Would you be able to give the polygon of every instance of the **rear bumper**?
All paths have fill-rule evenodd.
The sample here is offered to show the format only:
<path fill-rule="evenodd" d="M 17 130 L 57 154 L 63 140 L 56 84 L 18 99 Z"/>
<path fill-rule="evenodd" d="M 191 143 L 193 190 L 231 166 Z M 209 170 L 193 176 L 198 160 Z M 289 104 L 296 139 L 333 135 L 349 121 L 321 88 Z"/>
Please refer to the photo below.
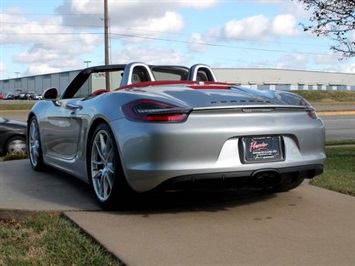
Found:
<path fill-rule="evenodd" d="M 174 190 L 190 188 L 196 188 L 200 189 L 207 188 L 215 189 L 222 188 L 236 188 L 248 186 L 258 187 L 260 183 L 255 179 L 259 174 L 268 173 L 269 176 L 273 175 L 274 178 L 269 180 L 271 183 L 266 182 L 265 184 L 270 185 L 287 182 L 287 179 L 296 179 L 300 178 L 305 179 L 311 179 L 323 173 L 323 165 L 306 165 L 308 166 L 291 167 L 276 169 L 265 168 L 253 171 L 224 172 L 205 174 L 201 174 L 181 176 L 169 179 L 158 186 L 154 190 Z"/>
<path fill-rule="evenodd" d="M 299 173 L 307 178 L 321 173 L 325 159 L 324 143 L 325 139 L 325 130 L 323 122 L 319 119 L 311 119 L 304 113 L 270 114 L 239 114 L 231 113 L 226 115 L 214 114 L 191 114 L 187 122 L 174 124 L 152 123 L 137 123 L 123 119 L 112 122 L 112 127 L 115 134 L 124 171 L 128 183 L 136 192 L 145 192 L 156 188 L 168 183 L 179 183 L 194 180 L 223 180 L 230 179 L 234 180 L 248 178 L 258 171 L 270 171 L 284 177 L 288 173 Z M 242 159 L 243 153 L 240 148 L 240 143 L 245 136 L 281 136 L 284 160 L 245 164 Z"/>

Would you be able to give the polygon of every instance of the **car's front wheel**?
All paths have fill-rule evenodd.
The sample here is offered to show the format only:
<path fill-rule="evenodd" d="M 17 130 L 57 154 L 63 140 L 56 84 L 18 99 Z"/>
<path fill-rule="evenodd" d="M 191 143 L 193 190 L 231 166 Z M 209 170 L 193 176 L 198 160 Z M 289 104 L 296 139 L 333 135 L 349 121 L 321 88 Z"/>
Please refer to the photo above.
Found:
<path fill-rule="evenodd" d="M 88 152 L 88 171 L 91 185 L 97 199 L 103 208 L 110 209 L 122 206 L 122 202 L 131 192 L 124 176 L 120 160 L 116 143 L 112 132 L 108 124 L 102 123 L 95 129 L 90 142 Z"/>
<path fill-rule="evenodd" d="M 28 133 L 27 147 L 29 155 L 31 166 L 32 166 L 34 170 L 43 170 L 45 166 L 43 159 L 42 149 L 40 139 L 40 135 L 38 123 L 37 119 L 33 116 L 30 120 L 29 124 Z"/>

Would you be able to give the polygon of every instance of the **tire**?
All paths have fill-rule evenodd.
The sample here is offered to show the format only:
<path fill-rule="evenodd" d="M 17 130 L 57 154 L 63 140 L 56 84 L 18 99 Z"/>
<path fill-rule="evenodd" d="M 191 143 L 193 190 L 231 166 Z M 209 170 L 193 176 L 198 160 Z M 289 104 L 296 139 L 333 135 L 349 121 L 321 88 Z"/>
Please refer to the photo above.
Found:
<path fill-rule="evenodd" d="M 14 136 L 9 139 L 6 144 L 6 153 L 19 154 L 26 154 L 27 151 L 26 146 L 26 141 L 25 137 L 21 136 Z"/>
<path fill-rule="evenodd" d="M 120 159 L 118 154 L 118 150 L 116 142 L 110 127 L 106 124 L 102 122 L 95 130 L 90 140 L 87 159 L 89 180 L 97 200 L 103 208 L 108 210 L 113 209 L 121 208 L 128 199 L 129 196 L 132 195 L 132 191 L 127 182 L 124 175 Z"/>
<path fill-rule="evenodd" d="M 43 170 L 45 169 L 45 165 L 43 161 L 43 156 L 40 138 L 40 135 L 38 123 L 37 119 L 33 116 L 30 120 L 28 128 L 28 133 L 27 148 L 29 155 L 31 165 L 34 170 L 39 171 Z"/>

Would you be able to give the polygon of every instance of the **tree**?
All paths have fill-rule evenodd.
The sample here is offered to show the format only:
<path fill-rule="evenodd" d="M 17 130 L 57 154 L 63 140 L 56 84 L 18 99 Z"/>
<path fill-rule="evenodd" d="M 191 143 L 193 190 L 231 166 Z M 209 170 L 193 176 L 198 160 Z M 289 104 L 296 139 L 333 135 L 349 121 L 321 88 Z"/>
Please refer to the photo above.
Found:
<path fill-rule="evenodd" d="M 336 43 L 330 47 L 333 51 L 342 53 L 344 58 L 348 58 L 355 57 L 355 0 L 293 0 L 304 4 L 306 10 L 311 10 L 313 13 L 310 19 L 311 25 L 307 25 L 300 23 L 305 31 L 309 31 L 318 36 L 328 36 Z"/>

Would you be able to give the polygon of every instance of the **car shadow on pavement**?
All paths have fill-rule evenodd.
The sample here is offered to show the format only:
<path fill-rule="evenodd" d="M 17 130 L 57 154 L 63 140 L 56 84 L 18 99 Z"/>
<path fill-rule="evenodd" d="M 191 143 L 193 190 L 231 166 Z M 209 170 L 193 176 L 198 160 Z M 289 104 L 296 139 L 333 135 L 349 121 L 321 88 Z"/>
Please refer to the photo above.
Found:
<path fill-rule="evenodd" d="M 33 170 L 28 160 L 20 160 L 16 161 L 0 162 L 0 170 L 2 185 L 0 199 L 0 209 L 7 209 L 40 210 L 51 210 L 66 211 L 71 210 L 104 211 L 97 202 L 89 184 L 53 168 L 49 168 L 45 171 L 39 172 Z M 233 207 L 248 205 L 257 202 L 266 201 L 276 196 L 275 194 L 268 194 L 245 188 L 237 190 L 206 190 L 175 192 L 154 192 L 139 194 L 124 200 L 123 204 L 117 204 L 117 208 L 114 212 L 145 215 L 164 213 L 197 212 L 202 211 L 212 212 L 227 211 Z"/>
<path fill-rule="evenodd" d="M 253 204 L 257 202 L 267 201 L 275 197 L 275 194 L 267 193 L 263 193 L 259 191 L 244 188 L 235 190 L 201 191 L 175 192 L 154 192 L 136 196 L 131 201 L 124 204 L 115 211 L 119 214 L 127 214 L 148 216 L 151 215 L 165 213 L 201 212 L 212 212 L 227 211 L 232 208 Z"/>
<path fill-rule="evenodd" d="M 1 200 L 0 208 L 5 209 L 40 210 L 56 210 L 60 211 L 69 210 L 101 210 L 92 193 L 90 186 L 84 182 L 72 176 L 59 171 L 53 168 L 49 168 L 45 171 L 38 172 L 33 170 L 28 159 L 20 160 L 0 162 L 0 173 L 2 186 L 0 198 Z"/>

